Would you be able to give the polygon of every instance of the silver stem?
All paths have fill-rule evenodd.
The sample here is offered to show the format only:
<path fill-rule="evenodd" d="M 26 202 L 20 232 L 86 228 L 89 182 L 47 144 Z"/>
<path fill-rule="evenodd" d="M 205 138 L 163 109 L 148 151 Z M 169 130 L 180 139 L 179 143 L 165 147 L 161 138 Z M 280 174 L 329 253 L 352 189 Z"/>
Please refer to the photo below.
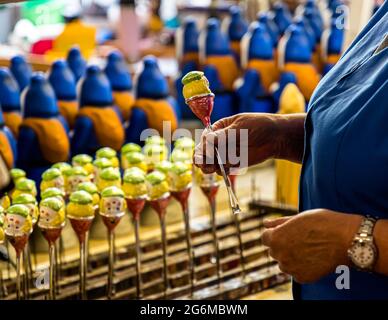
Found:
<path fill-rule="evenodd" d="M 23 257 L 24 277 L 24 297 L 25 299 L 29 299 L 30 291 L 30 278 L 31 280 L 30 273 L 30 266 L 31 258 L 29 248 L 29 244 L 28 241 L 25 247 L 24 248 L 23 253 Z"/>
<path fill-rule="evenodd" d="M 7 278 L 8 280 L 11 278 L 10 274 L 11 264 L 10 260 L 11 262 L 9 247 L 9 243 L 8 239 L 5 239 L 6 246 L 6 250 L 8 259 L 7 264 Z"/>
<path fill-rule="evenodd" d="M 113 295 L 113 286 L 114 266 L 114 235 L 113 231 L 108 230 L 109 250 L 109 257 L 108 276 L 107 296 L 109 300 L 112 299 Z"/>
<path fill-rule="evenodd" d="M 4 281 L 3 276 L 3 272 L 4 271 L 0 270 L 0 289 L 1 294 L 0 298 L 3 298 L 7 296 L 8 294 L 7 288 Z"/>
<path fill-rule="evenodd" d="M 91 271 L 91 266 L 89 264 L 89 231 L 90 230 L 86 231 L 85 236 L 85 245 L 86 249 L 85 247 L 86 262 L 87 270 L 90 271 Z"/>
<path fill-rule="evenodd" d="M 230 205 L 232 210 L 233 214 L 237 214 L 241 213 L 241 208 L 240 210 L 239 202 L 231 186 L 231 183 L 229 178 L 227 174 L 226 173 L 225 168 L 217 147 L 215 147 L 215 151 L 217 159 L 221 172 L 223 178 L 225 183 L 229 198 Z M 211 125 L 210 125 L 206 127 L 207 130 L 214 131 Z"/>
<path fill-rule="evenodd" d="M 16 261 L 16 292 L 17 300 L 21 300 L 21 259 L 20 254 L 17 254 Z"/>
<path fill-rule="evenodd" d="M 60 252 L 58 255 L 58 248 L 59 246 L 59 251 L 61 250 L 61 246 L 60 245 L 61 241 L 57 242 L 59 243 L 54 243 L 54 256 L 55 262 L 53 271 L 53 275 L 55 280 L 55 287 L 56 293 L 60 294 L 59 293 L 59 289 L 58 285 L 60 277 L 60 264 L 61 266 L 60 257 Z"/>
<path fill-rule="evenodd" d="M 57 262 L 58 266 L 57 267 L 59 280 L 60 279 L 62 278 L 61 270 L 62 264 L 64 260 L 64 249 L 65 251 L 64 240 L 62 233 L 60 236 L 59 243 L 59 253 L 58 258 L 59 258 Z M 59 290 L 59 288 L 56 289 Z M 58 282 L 58 279 L 57 280 Z M 58 294 L 58 291 L 57 292 Z"/>
<path fill-rule="evenodd" d="M 30 240 L 30 244 L 32 245 L 32 259 L 30 260 L 33 260 L 33 269 L 31 266 L 31 277 L 33 274 L 33 270 L 36 270 L 37 268 L 37 257 L 36 240 L 34 239 L 33 238 L 31 242 Z"/>
<path fill-rule="evenodd" d="M 55 272 L 56 266 L 56 248 L 55 243 L 50 242 L 49 245 L 49 295 L 49 299 L 52 300 L 56 300 L 56 276 Z"/>
<path fill-rule="evenodd" d="M 217 235 L 216 211 L 216 204 L 215 199 L 210 200 L 211 214 L 211 224 L 213 240 L 214 252 L 214 257 L 216 264 L 217 274 L 218 286 L 222 285 L 221 284 L 221 273 L 222 273 L 220 260 L 219 243 Z"/>
<path fill-rule="evenodd" d="M 159 216 L 161 217 L 160 218 L 161 236 L 162 240 L 163 268 L 164 291 L 164 295 L 166 298 L 167 291 L 169 287 L 168 276 L 167 254 L 167 240 L 166 231 L 165 218 L 163 214 Z"/>
<path fill-rule="evenodd" d="M 138 219 L 134 220 L 135 233 L 136 251 L 136 275 L 137 279 L 136 284 L 137 299 L 142 299 L 143 294 L 142 293 L 142 288 L 141 267 L 141 249 L 140 245 L 139 226 L 139 221 Z"/>
<path fill-rule="evenodd" d="M 80 288 L 81 300 L 85 300 L 87 299 L 86 288 L 86 264 L 85 245 L 85 241 L 81 241 L 80 244 Z"/>
<path fill-rule="evenodd" d="M 237 215 L 233 215 L 233 217 L 236 229 L 237 236 L 239 244 L 240 263 L 241 265 L 242 271 L 242 275 L 244 279 L 246 275 L 245 262 L 243 251 L 243 243 L 241 233 L 241 228 L 240 221 Z"/>
<path fill-rule="evenodd" d="M 195 255 L 194 252 L 192 245 L 190 229 L 190 220 L 188 207 L 187 203 L 186 205 L 183 213 L 184 217 L 185 228 L 187 247 L 187 251 L 189 264 L 190 276 L 190 295 L 193 296 L 194 290 L 195 275 L 194 264 Z"/>

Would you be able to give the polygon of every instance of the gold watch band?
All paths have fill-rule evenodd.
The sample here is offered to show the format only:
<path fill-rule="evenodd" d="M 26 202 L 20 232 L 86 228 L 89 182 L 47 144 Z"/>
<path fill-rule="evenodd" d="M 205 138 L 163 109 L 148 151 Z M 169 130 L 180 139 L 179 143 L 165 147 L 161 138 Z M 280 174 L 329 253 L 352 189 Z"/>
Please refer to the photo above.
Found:
<path fill-rule="evenodd" d="M 354 267 L 359 270 L 372 272 L 374 266 L 377 260 L 378 255 L 377 248 L 374 242 L 373 233 L 375 225 L 377 221 L 376 219 L 367 216 L 362 221 L 358 231 L 355 236 L 353 240 L 352 246 L 348 249 L 348 255 L 351 260 Z M 364 250 L 364 253 L 360 252 L 359 249 Z M 371 261 L 364 261 L 366 260 L 371 259 Z"/>
<path fill-rule="evenodd" d="M 373 231 L 376 221 L 376 219 L 369 217 L 365 217 L 361 224 L 359 229 L 355 240 L 360 239 L 368 240 L 372 240 L 373 242 Z"/>

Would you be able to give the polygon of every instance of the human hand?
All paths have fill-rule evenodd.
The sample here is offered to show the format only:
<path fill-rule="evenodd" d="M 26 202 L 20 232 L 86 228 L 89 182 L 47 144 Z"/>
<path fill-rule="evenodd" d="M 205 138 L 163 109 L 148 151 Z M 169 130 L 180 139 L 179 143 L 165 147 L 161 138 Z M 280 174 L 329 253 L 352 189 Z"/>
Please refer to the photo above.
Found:
<path fill-rule="evenodd" d="M 211 173 L 215 172 L 221 174 L 214 152 L 216 146 L 220 151 L 223 147 L 225 151 L 219 153 L 227 155 L 223 162 L 227 172 L 232 168 L 240 168 L 256 164 L 275 156 L 279 143 L 278 144 L 279 129 L 276 115 L 264 114 L 245 113 L 222 119 L 213 124 L 213 128 L 214 132 L 204 131 L 200 142 L 195 149 L 194 158 L 194 164 L 201 168 L 204 173 Z M 237 158 L 246 157 L 246 163 L 231 161 L 230 154 L 232 154 Z M 246 129 L 247 133 L 244 138 L 241 132 L 242 129 Z"/>
<path fill-rule="evenodd" d="M 279 264 L 279 268 L 285 273 L 290 274 L 298 283 L 311 283 L 334 271 L 337 266 L 342 265 L 346 265 L 349 263 L 347 251 L 350 246 L 363 218 L 359 215 L 349 214 L 345 214 L 323 209 L 317 209 L 304 212 L 292 217 L 286 217 L 264 222 L 265 231 L 262 236 L 262 240 L 263 244 L 269 247 L 269 253 Z"/>

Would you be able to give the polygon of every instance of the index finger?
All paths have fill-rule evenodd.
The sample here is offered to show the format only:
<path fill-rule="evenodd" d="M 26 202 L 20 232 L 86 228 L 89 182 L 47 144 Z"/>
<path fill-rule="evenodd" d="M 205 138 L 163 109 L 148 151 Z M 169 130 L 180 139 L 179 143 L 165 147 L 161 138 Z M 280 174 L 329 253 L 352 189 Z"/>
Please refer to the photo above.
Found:
<path fill-rule="evenodd" d="M 271 246 L 272 239 L 272 235 L 273 231 L 272 229 L 267 229 L 262 233 L 261 240 L 263 245 L 269 247 Z"/>
<path fill-rule="evenodd" d="M 291 219 L 293 217 L 279 217 L 281 218 L 269 219 L 265 219 L 263 222 L 264 227 L 267 228 L 273 228 L 283 224 L 284 223 Z"/>
<path fill-rule="evenodd" d="M 224 118 L 220 119 L 214 123 L 212 125 L 213 130 L 216 131 L 227 127 L 228 126 L 230 121 L 229 121 L 231 117 L 227 117 L 229 118 Z"/>

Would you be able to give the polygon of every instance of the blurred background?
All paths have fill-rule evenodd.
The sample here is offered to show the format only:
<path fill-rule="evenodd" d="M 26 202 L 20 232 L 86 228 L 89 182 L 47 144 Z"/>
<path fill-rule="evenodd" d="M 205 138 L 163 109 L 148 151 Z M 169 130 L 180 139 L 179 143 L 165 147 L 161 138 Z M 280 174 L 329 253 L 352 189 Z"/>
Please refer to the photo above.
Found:
<path fill-rule="evenodd" d="M 166 120 L 173 124 L 173 130 L 178 128 L 193 133 L 193 129 L 202 129 L 203 125 L 188 108 L 182 94 L 182 76 L 193 70 L 203 71 L 215 96 L 211 122 L 243 112 L 290 113 L 305 112 L 312 94 L 320 79 L 330 72 L 352 41 L 384 1 L 380 0 L 250 0 L 233 1 L 213 0 L 36 0 L 32 1 L 0 1 L 0 139 L 0 198 L 4 199 L 15 186 L 15 177 L 11 177 L 11 168 L 19 168 L 39 186 L 44 172 L 60 162 L 74 163 L 74 156 L 87 154 L 92 159 L 100 148 L 111 147 L 115 156 L 125 156 L 123 145 L 136 142 L 140 151 L 145 142 L 139 138 L 144 129 L 153 129 L 163 136 L 162 124 Z M 273 208 L 278 213 L 286 207 L 293 213 L 297 213 L 300 166 L 286 161 L 267 161 L 237 176 L 232 174 L 232 181 L 244 210 L 263 216 L 263 208 Z M 209 206 L 199 186 L 194 184 L 189 203 L 192 226 L 199 234 L 207 226 Z M 261 226 L 253 215 L 252 222 L 259 224 L 245 238 L 249 244 L 245 249 L 256 269 L 263 268 L 261 260 L 271 263 L 258 237 Z M 117 229 L 117 250 L 130 259 L 133 232 L 129 216 L 125 216 Z M 90 231 L 90 255 L 107 252 L 106 231 L 101 219 L 96 219 Z M 61 252 L 66 262 L 78 260 L 77 240 L 69 223 L 63 231 Z M 47 244 L 38 230 L 31 233 L 31 244 L 35 270 L 42 264 L 47 266 Z M 142 239 L 159 238 L 157 215 L 147 206 L 141 218 Z M 172 234 L 182 236 L 182 216 L 178 201 L 172 200 L 168 208 L 167 223 Z M 230 216 L 227 191 L 222 184 L 217 199 L 217 217 Z M 283 290 L 249 298 L 287 299 L 292 296 L 288 280 Z M 169 149 L 164 156 L 174 162 L 171 140 L 167 142 Z M 238 263 L 225 262 L 225 269 L 237 270 Z M 155 269 L 150 281 L 160 281 L 159 269 Z M 11 287 L 13 276 L 9 270 L 3 273 Z M 192 150 L 185 160 L 192 164 Z M 175 152 L 175 157 L 182 161 L 182 153 Z M 229 259 L 230 253 L 226 250 L 222 258 Z M 52 123 L 56 123 L 58 131 L 52 129 Z M 250 248 L 260 249 L 260 254 Z M 256 292 L 261 286 L 254 286 Z"/>
<path fill-rule="evenodd" d="M 0 18 L 2 22 L 0 33 L 1 52 L 0 58 L 6 58 L 20 52 L 39 56 L 30 58 L 38 64 L 48 62 L 56 57 L 47 53 L 52 49 L 54 40 L 62 33 L 67 23 L 77 16 L 81 16 L 84 22 L 94 27 L 96 31 L 95 43 L 90 44 L 82 43 L 87 55 L 104 55 L 106 47 L 113 46 L 120 48 L 131 62 L 137 61 L 143 56 L 150 53 L 163 57 L 174 56 L 174 50 L 169 50 L 174 44 L 176 31 L 187 16 L 192 16 L 196 19 L 199 30 L 205 25 L 207 18 L 212 17 L 223 18 L 228 15 L 229 8 L 233 5 L 239 5 L 243 10 L 248 22 L 254 21 L 258 12 L 269 10 L 276 0 L 248 0 L 234 1 L 212 0 L 112 0 L 36 0 L 34 1 L 0 1 Z M 383 0 L 345 0 L 344 3 L 350 6 L 351 16 L 347 39 L 348 43 L 366 22 L 369 18 L 374 6 L 379 4 Z M 303 4 L 306 0 L 287 0 L 283 3 L 288 5 L 291 12 L 295 11 L 299 4 Z M 73 43 L 82 42 L 81 38 L 63 40 Z M 97 45 L 96 51 L 88 50 Z"/>

